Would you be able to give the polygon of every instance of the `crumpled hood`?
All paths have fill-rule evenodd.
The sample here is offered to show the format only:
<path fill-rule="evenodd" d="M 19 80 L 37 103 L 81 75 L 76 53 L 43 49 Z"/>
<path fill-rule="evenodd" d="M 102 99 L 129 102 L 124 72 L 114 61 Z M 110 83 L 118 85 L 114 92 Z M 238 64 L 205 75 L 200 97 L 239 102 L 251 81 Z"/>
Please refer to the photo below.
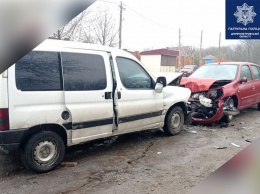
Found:
<path fill-rule="evenodd" d="M 182 76 L 183 73 L 177 72 L 153 72 L 152 74 L 157 78 L 161 76 L 164 76 L 166 78 L 167 84 L 167 85 L 176 79 L 177 79 L 181 76 Z"/>
<path fill-rule="evenodd" d="M 183 77 L 181 80 L 180 86 L 185 86 L 185 87 L 190 89 L 192 93 L 203 91 L 205 91 L 209 90 L 209 89 L 214 82 L 218 81 L 217 79 L 211 78 L 195 78 L 187 77 Z"/>

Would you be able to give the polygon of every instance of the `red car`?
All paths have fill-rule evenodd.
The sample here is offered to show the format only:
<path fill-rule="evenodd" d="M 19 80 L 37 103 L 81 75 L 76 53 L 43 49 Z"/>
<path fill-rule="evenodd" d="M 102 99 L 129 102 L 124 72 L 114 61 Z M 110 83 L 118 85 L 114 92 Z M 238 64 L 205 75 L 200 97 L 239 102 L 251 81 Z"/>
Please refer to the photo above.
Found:
<path fill-rule="evenodd" d="M 187 77 L 191 75 L 193 73 L 198 69 L 198 66 L 196 65 L 185 65 L 184 67 L 180 69 L 180 72 L 183 73 L 183 76 Z"/>
<path fill-rule="evenodd" d="M 224 63 L 218 63 L 208 64 L 201 67 L 189 77 L 184 77 L 181 79 L 180 86 L 189 88 L 192 92 L 189 101 L 188 109 L 192 117 L 193 122 L 197 123 L 206 124 L 216 122 L 221 120 L 229 123 L 233 118 L 233 116 L 239 113 L 239 110 L 253 106 L 257 104 L 260 111 L 260 66 L 252 63 L 244 62 L 226 62 Z"/>

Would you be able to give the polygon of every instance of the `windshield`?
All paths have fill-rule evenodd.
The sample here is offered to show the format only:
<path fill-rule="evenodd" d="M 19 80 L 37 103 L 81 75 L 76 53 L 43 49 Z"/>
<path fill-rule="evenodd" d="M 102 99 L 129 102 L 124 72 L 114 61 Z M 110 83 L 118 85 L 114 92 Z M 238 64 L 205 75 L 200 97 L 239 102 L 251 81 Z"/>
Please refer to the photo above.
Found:
<path fill-rule="evenodd" d="M 199 78 L 211 78 L 220 79 L 231 80 L 235 80 L 237 73 L 238 66 L 236 65 L 205 65 L 201 67 L 190 76 L 190 77 Z"/>

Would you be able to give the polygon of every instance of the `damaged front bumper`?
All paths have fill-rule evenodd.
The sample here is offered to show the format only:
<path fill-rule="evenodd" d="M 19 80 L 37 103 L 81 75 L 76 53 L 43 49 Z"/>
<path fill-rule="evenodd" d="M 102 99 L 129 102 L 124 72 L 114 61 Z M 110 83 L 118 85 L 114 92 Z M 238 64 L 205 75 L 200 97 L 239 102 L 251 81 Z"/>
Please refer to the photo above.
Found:
<path fill-rule="evenodd" d="M 208 98 L 204 97 L 202 98 L 204 99 L 192 99 L 192 97 L 189 101 L 189 104 L 187 105 L 189 114 L 192 119 L 193 122 L 203 124 L 208 124 L 216 122 L 221 120 L 224 115 L 235 115 L 239 114 L 239 111 L 233 106 L 229 103 L 229 98 L 225 100 L 223 99 L 219 99 L 216 101 L 214 101 Z"/>

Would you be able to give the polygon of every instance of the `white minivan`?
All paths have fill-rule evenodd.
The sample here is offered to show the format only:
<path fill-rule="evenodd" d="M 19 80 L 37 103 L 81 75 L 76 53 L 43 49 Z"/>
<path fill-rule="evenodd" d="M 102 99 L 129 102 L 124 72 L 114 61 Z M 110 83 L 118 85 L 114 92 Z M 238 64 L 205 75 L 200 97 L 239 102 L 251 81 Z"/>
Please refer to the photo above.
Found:
<path fill-rule="evenodd" d="M 191 93 L 189 89 L 175 86 L 167 86 L 165 77 L 154 78 L 140 63 L 134 56 L 122 50 L 90 44 L 53 40 L 46 40 L 0 75 L 0 149 L 2 153 L 9 153 L 14 150 L 19 150 L 22 161 L 25 167 L 37 172 L 47 172 L 55 168 L 62 162 L 66 147 L 96 139 L 137 131 L 162 127 L 167 134 L 174 135 L 180 132 L 187 114 L 186 105 Z"/>

